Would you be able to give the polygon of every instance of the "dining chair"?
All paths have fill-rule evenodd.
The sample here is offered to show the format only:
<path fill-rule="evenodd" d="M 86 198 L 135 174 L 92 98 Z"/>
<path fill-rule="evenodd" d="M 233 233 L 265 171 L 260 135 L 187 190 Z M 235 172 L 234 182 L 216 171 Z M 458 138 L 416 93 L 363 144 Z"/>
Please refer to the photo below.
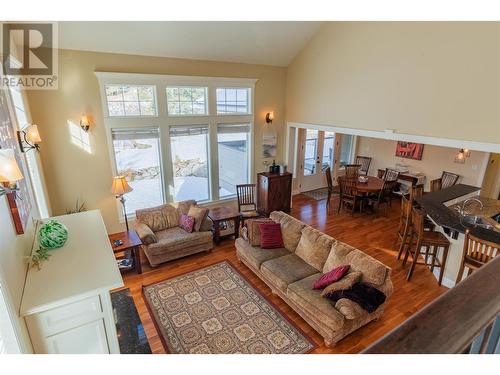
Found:
<path fill-rule="evenodd" d="M 381 205 L 385 205 L 385 217 L 388 213 L 388 207 L 391 205 L 392 193 L 397 183 L 397 181 L 384 180 L 383 186 L 376 195 L 368 196 L 367 199 L 367 203 L 373 208 L 378 211 Z"/>
<path fill-rule="evenodd" d="M 420 185 L 415 185 L 411 186 L 410 191 L 410 200 L 413 201 L 414 201 L 414 199 L 422 196 L 424 191 L 424 185 L 422 184 L 418 184 Z"/>
<path fill-rule="evenodd" d="M 338 181 L 340 188 L 340 198 L 338 210 L 339 214 L 341 209 L 345 207 L 345 205 L 350 206 L 352 215 L 354 215 L 358 202 L 360 207 L 360 211 L 362 211 L 362 200 L 358 193 L 356 185 L 358 180 L 354 178 L 347 178 L 342 176 L 338 177 Z"/>
<path fill-rule="evenodd" d="M 383 177 L 384 181 L 397 181 L 399 176 L 400 172 L 396 170 L 390 168 L 386 168 L 385 172 Z"/>
<path fill-rule="evenodd" d="M 443 171 L 441 177 L 430 181 L 430 186 L 431 192 L 438 191 L 452 186 L 456 184 L 457 183 L 460 176 L 457 174 L 451 172 Z"/>
<path fill-rule="evenodd" d="M 359 164 L 347 164 L 344 166 L 345 170 L 345 176 L 346 178 L 350 178 L 357 179 L 359 175 L 359 171 L 361 167 L 361 165 Z"/>
<path fill-rule="evenodd" d="M 328 192 L 328 196 L 327 198 L 326 207 L 327 211 L 329 210 L 331 197 L 334 196 L 332 195 L 339 192 L 334 187 L 331 173 L 331 169 L 332 168 L 328 167 L 325 170 L 325 175 L 327 183 Z"/>
<path fill-rule="evenodd" d="M 241 215 L 241 221 L 243 225 L 245 219 L 258 217 L 260 216 L 257 211 L 257 205 L 255 197 L 256 195 L 256 184 L 241 184 L 236 186 L 238 206 L 238 210 Z"/>
<path fill-rule="evenodd" d="M 467 267 L 467 278 L 471 273 L 471 272 L 476 270 L 500 254 L 499 250 L 500 244 L 484 240 L 470 233 L 469 229 L 466 229 L 465 235 L 462 260 L 458 275 L 457 274 L 456 284 L 458 284 L 462 279 L 465 267 Z"/>
<path fill-rule="evenodd" d="M 426 216 L 425 211 L 413 206 L 411 216 L 411 231 L 403 262 L 403 268 L 411 254 L 412 258 L 412 263 L 407 275 L 407 281 L 410 281 L 416 265 L 424 265 L 429 267 L 432 273 L 436 267 L 440 268 L 438 283 L 441 286 L 448 254 L 450 243 L 443 233 L 435 231 L 424 231 L 424 220 Z M 438 259 L 439 248 L 443 248 L 441 259 Z M 424 262 L 419 262 L 420 256 L 423 256 Z"/>
<path fill-rule="evenodd" d="M 361 165 L 361 166 L 359 169 L 359 174 L 367 176 L 369 171 L 370 166 L 372 159 L 371 157 L 363 156 L 358 155 L 357 157 L 356 155 L 356 159 L 355 163 Z"/>

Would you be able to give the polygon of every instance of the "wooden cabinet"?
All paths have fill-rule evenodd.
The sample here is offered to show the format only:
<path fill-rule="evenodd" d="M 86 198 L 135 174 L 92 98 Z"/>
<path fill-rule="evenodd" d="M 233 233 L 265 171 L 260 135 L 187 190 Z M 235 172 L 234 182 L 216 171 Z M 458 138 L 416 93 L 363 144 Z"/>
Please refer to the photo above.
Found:
<path fill-rule="evenodd" d="M 282 174 L 265 172 L 257 174 L 257 206 L 258 212 L 262 215 L 268 216 L 273 211 L 280 211 L 289 212 L 291 207 L 292 179 L 292 174 L 287 172 Z"/>

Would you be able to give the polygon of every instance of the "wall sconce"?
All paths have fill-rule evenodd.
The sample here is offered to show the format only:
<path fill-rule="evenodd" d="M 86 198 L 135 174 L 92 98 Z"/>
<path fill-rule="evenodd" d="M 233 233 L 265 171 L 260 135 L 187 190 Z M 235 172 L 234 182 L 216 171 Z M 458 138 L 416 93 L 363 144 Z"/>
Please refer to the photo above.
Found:
<path fill-rule="evenodd" d="M 23 179 L 23 176 L 20 170 L 14 155 L 14 151 L 11 149 L 0 149 L 0 181 L 3 186 L 0 186 L 0 196 L 9 193 L 13 193 L 17 190 L 16 185 L 16 181 Z"/>
<path fill-rule="evenodd" d="M 89 131 L 91 123 L 89 117 L 85 115 L 83 115 L 80 120 L 80 125 L 83 131 L 87 133 Z"/>
<path fill-rule="evenodd" d="M 266 113 L 266 123 L 270 124 L 271 122 L 271 125 L 274 118 L 274 113 L 273 111 Z"/>
<path fill-rule="evenodd" d="M 38 130 L 37 125 L 34 124 L 27 127 L 26 130 L 17 131 L 17 135 L 20 148 L 21 152 L 25 153 L 26 152 L 32 149 L 39 151 L 39 143 L 41 143 L 41 139 Z"/>
<path fill-rule="evenodd" d="M 456 155 L 454 161 L 456 163 L 463 164 L 465 163 L 465 159 L 470 156 L 471 153 L 469 149 L 460 149 L 458 153 Z"/>

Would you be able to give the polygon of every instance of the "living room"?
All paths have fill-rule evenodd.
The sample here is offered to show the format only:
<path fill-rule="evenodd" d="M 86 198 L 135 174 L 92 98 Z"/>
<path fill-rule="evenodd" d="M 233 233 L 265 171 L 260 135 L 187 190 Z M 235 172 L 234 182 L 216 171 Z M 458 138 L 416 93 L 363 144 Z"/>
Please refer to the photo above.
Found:
<path fill-rule="evenodd" d="M 0 239 L 0 347 L 4 353 L 242 354 L 453 353 L 498 353 L 498 245 L 500 241 L 499 22 L 409 22 L 359 21 L 296 21 L 129 21 L 68 21 L 26 23 L 2 20 L 3 39 L 0 144 Z M 25 70 L 34 55 L 38 68 Z M 40 35 L 40 44 L 26 42 Z M 442 340 L 427 335 L 439 331 Z M 40 74 L 49 65 L 53 74 Z M 470 292 L 483 283 L 480 293 Z M 466 306 L 482 306 L 472 312 Z"/>

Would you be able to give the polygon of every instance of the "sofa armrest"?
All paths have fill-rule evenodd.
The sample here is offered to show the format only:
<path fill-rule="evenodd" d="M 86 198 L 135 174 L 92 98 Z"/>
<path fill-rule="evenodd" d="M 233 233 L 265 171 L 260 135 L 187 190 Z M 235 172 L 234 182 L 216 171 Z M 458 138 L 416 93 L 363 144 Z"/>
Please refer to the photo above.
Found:
<path fill-rule="evenodd" d="M 144 245 L 147 245 L 158 242 L 157 238 L 155 234 L 150 228 L 149 226 L 143 223 L 140 223 L 136 224 L 135 229 L 141 240 Z"/>
<path fill-rule="evenodd" d="M 213 227 L 213 221 L 207 216 L 202 223 L 200 227 L 200 232 L 211 231 Z"/>
<path fill-rule="evenodd" d="M 345 298 L 341 298 L 336 302 L 335 307 L 341 314 L 345 316 L 346 319 L 351 320 L 359 319 L 369 314 L 359 304 L 351 300 Z"/>

